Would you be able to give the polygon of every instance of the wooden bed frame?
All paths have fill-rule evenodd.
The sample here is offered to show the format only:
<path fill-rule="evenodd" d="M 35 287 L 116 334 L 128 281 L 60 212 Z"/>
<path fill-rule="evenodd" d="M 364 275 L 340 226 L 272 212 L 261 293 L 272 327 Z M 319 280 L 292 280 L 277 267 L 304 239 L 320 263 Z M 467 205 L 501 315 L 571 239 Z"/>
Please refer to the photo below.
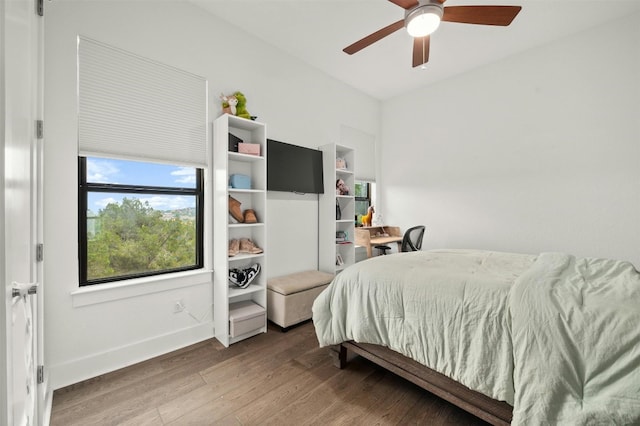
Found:
<path fill-rule="evenodd" d="M 341 369 L 345 368 L 348 358 L 348 350 L 363 357 L 432 393 L 444 399 L 493 425 L 505 426 L 511 423 L 513 408 L 505 402 L 495 400 L 485 395 L 475 391 L 417 362 L 383 346 L 350 341 L 331 347 L 331 353 L 335 366 Z"/>

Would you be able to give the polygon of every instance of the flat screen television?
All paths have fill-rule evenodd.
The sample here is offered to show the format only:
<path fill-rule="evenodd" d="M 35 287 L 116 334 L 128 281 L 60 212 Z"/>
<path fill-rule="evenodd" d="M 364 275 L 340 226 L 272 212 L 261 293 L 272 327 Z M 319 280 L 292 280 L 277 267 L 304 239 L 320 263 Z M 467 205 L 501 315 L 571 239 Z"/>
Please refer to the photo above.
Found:
<path fill-rule="evenodd" d="M 267 138 L 267 189 L 271 191 L 277 191 L 301 193 L 313 193 L 320 194 L 324 193 L 322 151 L 317 150 L 273 140 Z"/>

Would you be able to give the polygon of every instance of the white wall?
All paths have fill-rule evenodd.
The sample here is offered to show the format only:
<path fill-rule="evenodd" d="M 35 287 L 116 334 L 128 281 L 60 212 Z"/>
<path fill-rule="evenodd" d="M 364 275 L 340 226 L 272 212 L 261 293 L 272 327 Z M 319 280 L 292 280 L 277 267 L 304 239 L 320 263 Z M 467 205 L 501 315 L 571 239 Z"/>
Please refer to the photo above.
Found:
<path fill-rule="evenodd" d="M 211 121 L 220 113 L 218 94 L 242 90 L 248 98 L 247 109 L 266 125 L 269 138 L 309 147 L 339 141 L 341 126 L 346 125 L 378 137 L 379 103 L 311 68 L 240 30 L 184 2 L 147 2 L 59 1 L 47 3 L 45 47 L 46 57 L 45 105 L 46 129 L 45 160 L 45 249 L 47 289 L 46 353 L 54 389 L 173 349 L 212 336 L 210 308 L 212 301 L 210 276 L 197 276 L 182 280 L 150 281 L 134 288 L 118 288 L 71 295 L 78 290 L 77 231 L 77 181 L 76 56 L 76 34 L 82 35 L 205 77 L 209 80 Z M 268 275 L 273 276 L 304 269 L 315 269 L 317 264 L 317 196 L 269 193 Z M 184 299 L 187 309 L 198 317 L 205 317 L 204 324 L 199 324 L 186 314 L 172 314 L 173 300 Z M 352 111 L 347 117 L 340 111 Z M 342 108 L 334 107 L 338 99 Z"/>
<path fill-rule="evenodd" d="M 608 257 L 629 260 L 640 266 L 640 16 L 635 15 L 517 55 L 502 61 L 385 102 L 383 106 L 382 147 L 378 180 L 382 191 L 380 203 L 388 223 L 405 227 L 425 223 L 427 230 L 423 248 L 461 247 L 520 252 L 563 251 L 583 256 Z"/>

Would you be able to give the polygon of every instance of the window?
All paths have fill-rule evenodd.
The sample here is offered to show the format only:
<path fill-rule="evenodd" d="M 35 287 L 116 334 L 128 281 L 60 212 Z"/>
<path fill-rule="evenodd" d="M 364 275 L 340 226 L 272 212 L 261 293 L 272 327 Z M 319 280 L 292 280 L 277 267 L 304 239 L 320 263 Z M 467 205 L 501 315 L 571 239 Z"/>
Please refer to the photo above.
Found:
<path fill-rule="evenodd" d="M 80 156 L 79 161 L 79 234 L 80 285 L 89 285 L 126 279 L 201 268 L 203 264 L 203 211 L 204 205 L 203 172 L 201 168 Z"/>
<path fill-rule="evenodd" d="M 356 181 L 355 184 L 354 194 L 355 196 L 355 213 L 358 220 L 361 215 L 367 215 L 368 208 L 371 204 L 371 184 L 368 182 L 360 181 Z"/>

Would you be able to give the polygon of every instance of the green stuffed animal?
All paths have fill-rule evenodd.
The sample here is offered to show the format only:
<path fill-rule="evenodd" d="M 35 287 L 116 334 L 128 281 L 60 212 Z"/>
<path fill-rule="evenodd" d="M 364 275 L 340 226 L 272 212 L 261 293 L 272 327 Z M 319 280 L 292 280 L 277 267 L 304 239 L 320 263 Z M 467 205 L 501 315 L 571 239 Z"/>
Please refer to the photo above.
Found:
<path fill-rule="evenodd" d="M 244 94 L 238 91 L 236 92 L 235 92 L 233 96 L 237 99 L 236 112 L 236 116 L 242 117 L 243 118 L 250 119 L 252 118 L 249 112 L 247 111 L 246 106 L 246 98 Z"/>
<path fill-rule="evenodd" d="M 246 98 L 243 93 L 238 91 L 231 95 L 227 96 L 223 94 L 219 95 L 222 102 L 222 112 L 228 114 L 237 116 L 248 119 L 254 120 L 256 118 L 252 117 L 246 109 Z"/>

